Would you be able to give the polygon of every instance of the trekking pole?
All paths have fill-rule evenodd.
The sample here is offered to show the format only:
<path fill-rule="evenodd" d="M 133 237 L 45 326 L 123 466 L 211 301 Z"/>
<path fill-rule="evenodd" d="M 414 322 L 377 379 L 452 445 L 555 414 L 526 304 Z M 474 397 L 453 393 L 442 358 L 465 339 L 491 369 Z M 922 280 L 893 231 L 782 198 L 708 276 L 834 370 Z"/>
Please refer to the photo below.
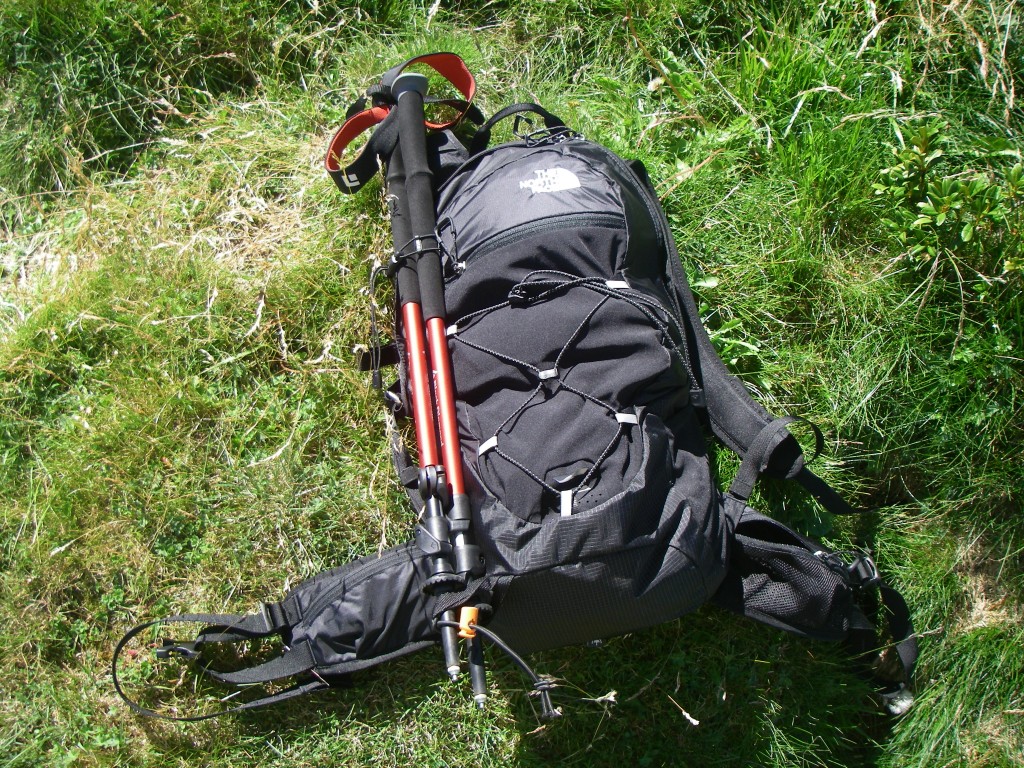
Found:
<path fill-rule="evenodd" d="M 426 341 L 414 253 L 405 253 L 412 240 L 408 211 L 406 184 L 400 146 L 395 148 L 387 168 L 388 202 L 396 254 L 396 282 L 401 305 L 401 319 L 406 349 L 406 360 L 420 468 L 419 489 L 424 504 L 417 532 L 417 543 L 431 558 L 431 574 L 428 585 L 436 591 L 457 586 L 459 580 L 450 562 L 450 548 L 447 520 L 437 497 L 438 485 L 437 467 L 439 458 L 430 383 Z M 440 632 L 447 673 L 454 681 L 461 672 L 456 631 L 450 627 L 442 627 Z M 441 618 L 446 621 L 454 621 L 454 612 L 448 611 Z"/>
<path fill-rule="evenodd" d="M 422 75 L 410 73 L 399 76 L 391 88 L 397 102 L 398 143 L 388 168 L 389 191 L 392 202 L 392 228 L 399 260 L 398 283 L 403 324 L 405 329 L 420 465 L 419 490 L 425 504 L 416 537 L 422 549 L 432 556 L 432 575 L 426 585 L 438 593 L 464 587 L 467 577 L 481 573 L 479 548 L 473 541 L 470 530 L 472 513 L 465 487 L 446 325 L 446 313 L 440 251 L 436 235 L 436 218 L 426 146 L 423 105 L 428 80 Z M 454 679 L 460 671 L 456 634 L 450 626 L 442 626 L 442 643 L 449 675 Z M 475 699 L 481 704 L 486 696 L 480 653 L 469 653 Z M 454 621 L 454 611 L 445 611 L 441 618 L 444 623 Z M 434 430 L 434 403 L 438 426 Z"/>

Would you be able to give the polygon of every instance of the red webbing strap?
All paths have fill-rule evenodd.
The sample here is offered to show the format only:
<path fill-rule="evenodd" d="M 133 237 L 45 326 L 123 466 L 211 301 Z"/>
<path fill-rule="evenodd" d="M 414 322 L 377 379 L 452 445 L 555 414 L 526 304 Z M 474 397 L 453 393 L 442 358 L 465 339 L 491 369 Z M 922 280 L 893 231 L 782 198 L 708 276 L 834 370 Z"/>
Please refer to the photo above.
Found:
<path fill-rule="evenodd" d="M 358 172 L 358 168 L 342 169 L 338 163 L 346 147 L 357 137 L 367 130 L 383 121 L 389 115 L 390 107 L 372 107 L 356 114 L 345 122 L 331 140 L 325 162 L 325 168 L 342 190 L 354 192 L 365 183 L 366 179 Z M 372 172 L 376 172 L 376 164 L 374 163 Z"/>
<path fill-rule="evenodd" d="M 408 67 L 419 64 L 430 66 L 450 83 L 465 98 L 454 120 L 441 123 L 425 123 L 429 130 L 442 130 L 452 127 L 462 120 L 470 109 L 475 92 L 475 81 L 463 60 L 454 53 L 431 53 L 412 58 L 389 70 L 380 81 L 384 91 L 375 95 L 375 105 L 352 116 L 344 123 L 331 140 L 325 160 L 325 168 L 342 191 L 348 193 L 356 192 L 378 172 L 377 156 L 389 155 L 397 139 L 397 130 L 384 130 L 383 124 L 355 159 L 343 168 L 340 162 L 346 148 L 360 135 L 367 130 L 388 121 L 393 104 L 389 102 L 390 96 L 388 92 L 395 79 Z"/>
<path fill-rule="evenodd" d="M 475 81 L 462 58 L 452 53 L 434 53 L 412 58 L 399 67 L 387 85 L 391 85 L 396 77 L 403 71 L 414 64 L 424 64 L 431 67 L 452 84 L 455 89 L 462 95 L 466 102 L 465 106 L 453 120 L 437 124 L 426 121 L 426 127 L 431 130 L 442 130 L 452 127 L 462 120 L 469 108 L 475 95 Z"/>

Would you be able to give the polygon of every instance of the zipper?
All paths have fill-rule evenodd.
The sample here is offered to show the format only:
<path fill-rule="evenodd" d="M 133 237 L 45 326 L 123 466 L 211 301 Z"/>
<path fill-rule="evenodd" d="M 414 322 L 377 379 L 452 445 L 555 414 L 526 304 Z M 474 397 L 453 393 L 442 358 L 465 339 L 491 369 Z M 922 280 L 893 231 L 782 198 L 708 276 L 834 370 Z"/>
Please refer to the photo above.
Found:
<path fill-rule="evenodd" d="M 489 252 L 553 231 L 582 227 L 597 227 L 619 229 L 625 229 L 625 217 L 619 214 L 611 213 L 592 212 L 588 213 L 562 214 L 524 223 L 486 238 L 469 250 L 459 262 L 461 272 L 473 261 Z"/>
<path fill-rule="evenodd" d="M 670 237 L 659 205 L 652 205 L 649 191 L 636 179 L 634 171 L 619 157 L 614 152 L 599 144 L 578 136 L 551 142 L 546 141 L 533 146 L 524 141 L 507 143 L 492 147 L 465 160 L 437 190 L 437 200 L 441 201 L 448 186 L 471 166 L 479 162 L 482 158 L 510 147 L 522 147 L 526 149 L 533 150 L 509 162 L 519 162 L 523 158 L 538 152 L 545 151 L 551 147 L 564 142 L 579 141 L 597 149 L 604 157 L 605 161 L 615 166 L 620 173 L 620 178 L 626 182 L 641 200 L 647 209 L 651 219 L 655 222 L 662 247 L 665 247 Z M 472 250 L 480 249 L 482 243 Z"/>

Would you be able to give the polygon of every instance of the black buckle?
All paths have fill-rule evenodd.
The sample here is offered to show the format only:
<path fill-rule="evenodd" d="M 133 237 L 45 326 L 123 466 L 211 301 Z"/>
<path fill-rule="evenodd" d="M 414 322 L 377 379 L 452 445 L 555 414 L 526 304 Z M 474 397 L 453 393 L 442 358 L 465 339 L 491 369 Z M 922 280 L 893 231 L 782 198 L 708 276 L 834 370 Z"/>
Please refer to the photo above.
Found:
<path fill-rule="evenodd" d="M 167 638 L 162 640 L 162 646 L 155 651 L 155 654 L 158 659 L 166 659 L 176 656 L 180 656 L 190 660 L 200 656 L 200 652 L 197 648 L 197 642 L 182 642 Z"/>
<path fill-rule="evenodd" d="M 882 580 L 874 560 L 867 554 L 859 554 L 848 565 L 843 556 L 835 552 L 818 551 L 814 553 L 816 557 L 837 574 L 851 587 L 855 589 L 860 589 L 878 586 Z"/>
<path fill-rule="evenodd" d="M 852 587 L 859 589 L 878 586 L 882 580 L 876 565 L 872 558 L 868 555 L 864 554 L 856 558 L 846 569 L 849 581 Z"/>

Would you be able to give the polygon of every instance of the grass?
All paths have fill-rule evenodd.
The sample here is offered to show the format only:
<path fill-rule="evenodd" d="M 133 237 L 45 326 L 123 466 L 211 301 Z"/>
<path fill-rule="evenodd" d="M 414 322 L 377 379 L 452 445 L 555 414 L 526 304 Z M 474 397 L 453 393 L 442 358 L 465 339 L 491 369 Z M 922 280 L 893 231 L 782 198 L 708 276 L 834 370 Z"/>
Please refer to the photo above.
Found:
<path fill-rule="evenodd" d="M 0 12 L 0 575 L 1 743 L 7 766 L 162 766 L 254 764 L 515 765 L 1011 766 L 1023 764 L 1022 560 L 1024 308 L 1021 290 L 1021 49 L 1013 3 L 938 6 L 921 0 L 887 3 L 718 3 L 381 2 L 288 4 L 259 0 L 194 3 L 13 1 Z M 605 643 L 538 654 L 534 666 L 562 678 L 565 719 L 540 726 L 514 668 L 494 662 L 492 707 L 477 713 L 461 688 L 441 682 L 437 655 L 427 651 L 306 701 L 192 726 L 141 721 L 119 704 L 109 681 L 110 652 L 119 635 L 133 622 L 184 610 L 243 610 L 326 568 L 408 538 L 412 521 L 393 479 L 381 406 L 348 354 L 367 334 L 367 273 L 390 246 L 382 203 L 374 191 L 343 198 L 321 171 L 321 156 L 348 103 L 386 67 L 418 52 L 448 49 L 462 54 L 477 75 L 485 113 L 515 101 L 538 100 L 595 139 L 645 163 L 655 179 L 712 331 L 727 360 L 774 411 L 803 414 L 823 427 L 829 447 L 818 471 L 874 513 L 856 521 L 834 521 L 789 489 L 765 485 L 758 502 L 777 516 L 840 547 L 869 546 L 912 605 L 922 646 L 917 705 L 900 720 L 881 716 L 837 648 L 804 642 L 706 608 L 675 623 Z"/>

